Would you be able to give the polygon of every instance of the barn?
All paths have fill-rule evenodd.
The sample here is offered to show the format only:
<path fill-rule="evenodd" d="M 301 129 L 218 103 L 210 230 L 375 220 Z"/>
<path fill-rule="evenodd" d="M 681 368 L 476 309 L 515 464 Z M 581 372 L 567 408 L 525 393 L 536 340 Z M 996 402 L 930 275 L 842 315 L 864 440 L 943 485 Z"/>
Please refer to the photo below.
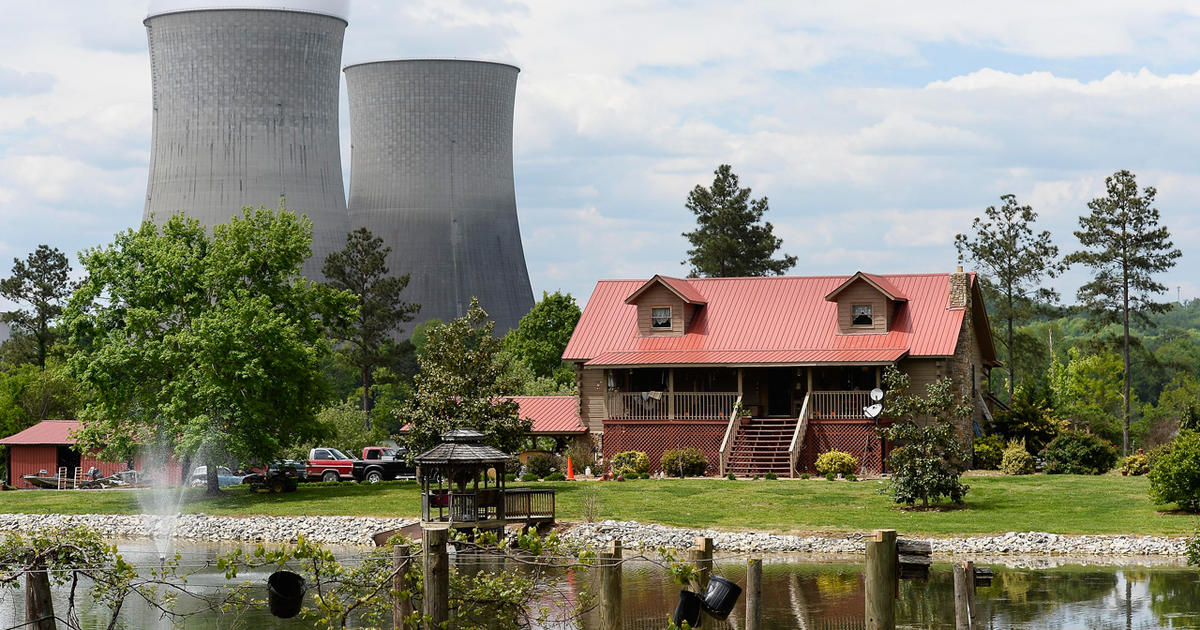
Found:
<path fill-rule="evenodd" d="M 0 445 L 7 446 L 7 485 L 19 488 L 33 488 L 28 482 L 22 479 L 22 475 L 55 475 L 58 469 L 65 468 L 68 476 L 74 476 L 77 466 L 85 473 L 93 467 L 97 468 L 101 475 L 107 476 L 129 468 L 141 469 L 144 457 L 138 456 L 132 461 L 108 461 L 91 454 L 81 454 L 76 447 L 74 434 L 80 427 L 80 422 L 69 420 L 47 420 L 6 438 L 0 440 Z M 180 476 L 179 465 L 173 460 L 167 465 L 169 478 L 178 480 Z"/>

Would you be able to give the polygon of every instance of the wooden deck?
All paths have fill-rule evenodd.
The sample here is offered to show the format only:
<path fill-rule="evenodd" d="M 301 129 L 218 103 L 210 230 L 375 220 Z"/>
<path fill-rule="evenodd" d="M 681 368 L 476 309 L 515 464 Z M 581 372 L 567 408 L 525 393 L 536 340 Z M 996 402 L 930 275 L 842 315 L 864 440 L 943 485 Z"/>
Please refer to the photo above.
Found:
<path fill-rule="evenodd" d="M 509 524 L 521 524 L 534 527 L 555 523 L 555 492 L 550 489 L 518 488 L 502 490 L 498 489 L 458 492 L 447 490 L 438 490 L 422 496 L 422 523 L 447 523 L 455 529 L 497 529 Z"/>

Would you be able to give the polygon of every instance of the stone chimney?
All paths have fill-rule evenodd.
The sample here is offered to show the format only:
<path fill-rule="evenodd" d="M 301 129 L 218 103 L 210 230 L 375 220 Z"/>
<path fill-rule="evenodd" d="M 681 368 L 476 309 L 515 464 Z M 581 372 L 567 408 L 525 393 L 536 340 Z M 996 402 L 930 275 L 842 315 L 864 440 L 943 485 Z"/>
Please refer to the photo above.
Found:
<path fill-rule="evenodd" d="M 968 274 L 963 272 L 963 266 L 957 266 L 956 272 L 950 274 L 949 279 L 949 297 L 947 309 L 962 309 L 967 307 L 969 301 Z"/>

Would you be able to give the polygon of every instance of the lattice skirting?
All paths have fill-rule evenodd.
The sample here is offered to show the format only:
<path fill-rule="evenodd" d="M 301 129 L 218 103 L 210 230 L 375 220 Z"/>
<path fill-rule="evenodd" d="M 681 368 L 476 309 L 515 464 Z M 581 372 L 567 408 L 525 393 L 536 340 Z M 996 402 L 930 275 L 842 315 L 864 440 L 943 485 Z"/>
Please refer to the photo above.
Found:
<path fill-rule="evenodd" d="M 606 420 L 604 424 L 603 451 L 605 459 L 609 461 L 614 453 L 629 451 L 640 451 L 646 453 L 650 461 L 650 472 L 658 472 L 661 468 L 661 457 L 666 450 L 694 447 L 705 453 L 709 462 L 708 474 L 715 474 L 719 466 L 719 449 L 728 425 L 726 421 L 632 421 Z"/>
<path fill-rule="evenodd" d="M 815 473 L 815 463 L 818 456 L 826 451 L 837 450 L 847 452 L 857 458 L 861 467 L 871 473 L 879 473 L 881 469 L 880 438 L 877 434 L 874 422 L 870 420 L 821 420 L 811 419 L 808 424 L 806 434 L 797 467 L 799 472 Z M 891 444 L 885 443 L 885 452 L 890 452 Z M 883 421 L 881 426 L 889 426 L 891 421 Z"/>

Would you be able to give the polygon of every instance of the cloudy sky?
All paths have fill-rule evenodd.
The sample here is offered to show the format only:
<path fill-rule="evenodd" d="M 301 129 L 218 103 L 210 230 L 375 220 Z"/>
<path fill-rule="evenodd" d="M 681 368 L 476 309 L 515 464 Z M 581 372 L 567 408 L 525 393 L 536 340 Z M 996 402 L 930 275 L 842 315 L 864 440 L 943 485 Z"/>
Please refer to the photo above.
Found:
<path fill-rule="evenodd" d="M 429 0 L 267 1 L 263 3 L 349 12 L 343 63 L 402 57 L 453 57 L 503 61 L 520 66 L 515 127 L 516 189 L 525 250 L 535 291 L 564 289 L 585 300 L 597 278 L 681 274 L 692 217 L 682 205 L 692 185 L 711 182 L 714 167 L 729 162 L 754 193 L 770 197 L 770 217 L 801 274 L 950 271 L 956 263 L 952 236 L 1006 192 L 1033 206 L 1065 252 L 1074 248 L 1077 219 L 1111 173 L 1125 167 L 1159 190 L 1158 207 L 1185 257 L 1162 280 L 1185 298 L 1200 296 L 1200 35 L 1200 6 L 1185 2 L 1075 0 L 995 3 L 927 2 L 602 0 L 598 2 Z M 4 262 L 47 242 L 71 253 L 101 243 L 142 218 L 150 137 L 150 78 L 143 18 L 151 7 L 143 2 L 56 1 L 47 3 L 0 3 L 0 255 Z M 343 94 L 343 164 L 349 177 L 349 129 Z M 1070 302 L 1082 271 L 1057 282 Z M 159 0 L 153 9 L 176 8 L 181 2 Z"/>

